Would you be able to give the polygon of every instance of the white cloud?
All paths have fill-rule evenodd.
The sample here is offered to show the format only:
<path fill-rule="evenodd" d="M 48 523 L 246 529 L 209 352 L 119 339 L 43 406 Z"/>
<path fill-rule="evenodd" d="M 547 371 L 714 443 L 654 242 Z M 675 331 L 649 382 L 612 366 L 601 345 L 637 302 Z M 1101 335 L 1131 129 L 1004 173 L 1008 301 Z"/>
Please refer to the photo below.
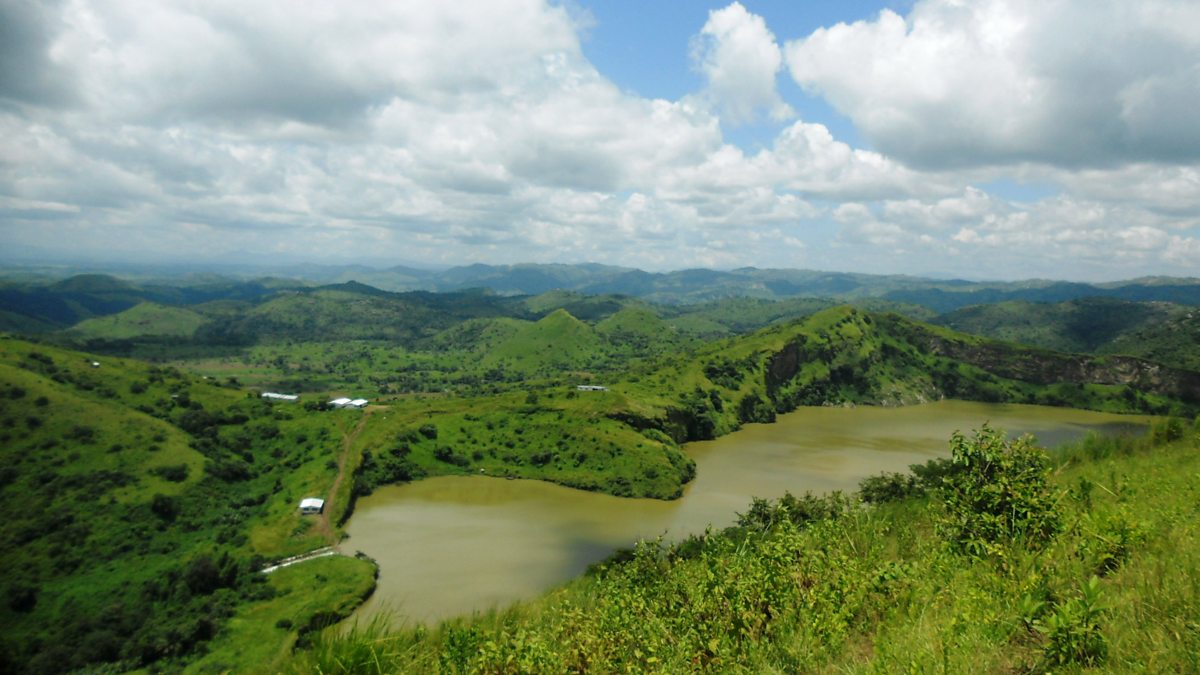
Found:
<path fill-rule="evenodd" d="M 791 75 L 804 89 L 824 95 L 884 153 L 917 165 L 939 167 L 1031 161 L 1064 166 L 1105 166 L 1128 160 L 1194 161 L 1200 157 L 1200 126 L 1192 123 L 1200 99 L 1200 5 L 1184 0 L 1149 0 L 1133 3 L 1110 0 L 976 0 L 919 0 L 906 18 L 884 9 L 875 20 L 835 25 L 786 44 L 785 51 Z"/>
<path fill-rule="evenodd" d="M 675 101 L 640 98 L 621 89 L 588 63 L 579 45 L 578 22 L 561 7 L 534 0 L 443 3 L 313 3 L 68 0 L 16 18 L 34 38 L 0 48 L 32 66 L 28 77 L 0 69 L 0 245 L 75 254 L 102 252 L 218 258 L 244 251 L 297 258 L 396 259 L 433 262 L 600 261 L 648 267 L 804 265 L 915 273 L 939 267 L 977 276 L 1102 274 L 1107 259 L 1119 261 L 1110 275 L 1184 269 L 1197 259 L 1200 171 L 1186 160 L 1190 116 L 1179 114 L 1195 74 L 1166 57 L 1196 40 L 1183 7 L 1157 2 L 1130 8 L 1132 33 L 1159 41 L 1127 66 L 1113 58 L 1082 59 L 1091 42 L 1046 47 L 1041 5 L 921 2 L 907 22 L 896 15 L 817 33 L 787 50 L 794 74 L 798 52 L 810 82 L 848 112 L 877 149 L 854 148 L 813 120 L 791 120 L 765 148 L 749 152 L 725 141 L 721 122 L 790 115 L 774 86 L 781 52 L 763 20 L 736 3 L 711 13 L 697 44 L 708 89 Z M 1087 154 L 1036 140 L 1067 124 L 1086 137 L 1114 127 L 1085 125 L 1095 97 L 1080 96 L 1081 110 L 1054 121 L 1079 67 L 1147 76 L 1100 79 L 1121 143 L 1096 146 L 1097 165 L 1082 171 L 1069 165 Z M 1032 203 L 1009 200 L 980 187 L 1004 178 L 1052 185 L 1060 195 Z M 1169 132 L 1183 139 L 1175 154 L 1123 162 L 1121 153 L 1146 158 Z M 1104 4 L 1097 15 L 1102 24 L 1116 10 Z M 975 153 L 946 162 L 949 152 Z"/>
<path fill-rule="evenodd" d="M 782 52 L 762 17 L 749 12 L 737 1 L 722 9 L 710 11 L 707 22 L 693 41 L 693 59 L 708 81 L 707 94 L 716 102 L 723 119 L 735 125 L 754 121 L 760 110 L 765 110 L 773 120 L 782 121 L 794 116 L 794 111 L 780 97 L 776 89 L 776 76 L 783 66 Z"/>

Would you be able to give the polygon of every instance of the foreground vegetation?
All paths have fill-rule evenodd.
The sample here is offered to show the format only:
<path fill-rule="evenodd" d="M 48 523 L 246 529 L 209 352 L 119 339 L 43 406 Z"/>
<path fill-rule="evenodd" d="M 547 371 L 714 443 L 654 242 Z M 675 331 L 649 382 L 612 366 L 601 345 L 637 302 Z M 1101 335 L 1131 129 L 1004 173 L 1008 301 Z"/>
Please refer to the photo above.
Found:
<path fill-rule="evenodd" d="M 1156 672 L 1195 672 L 1200 666 L 1200 451 L 1200 428 L 1171 419 L 1144 438 L 1089 438 L 1047 456 L 1023 440 L 1009 441 L 986 427 L 973 438 L 952 438 L 953 458 L 920 467 L 916 476 L 881 476 L 867 480 L 858 498 L 806 496 L 752 504 L 735 527 L 670 545 L 650 540 L 542 599 L 504 611 L 447 622 L 435 627 L 389 627 L 382 621 L 324 633 L 288 665 L 293 672 L 354 673 L 411 672 L 786 672 L 826 670 L 861 672 L 1028 672 L 1084 666 Z"/>

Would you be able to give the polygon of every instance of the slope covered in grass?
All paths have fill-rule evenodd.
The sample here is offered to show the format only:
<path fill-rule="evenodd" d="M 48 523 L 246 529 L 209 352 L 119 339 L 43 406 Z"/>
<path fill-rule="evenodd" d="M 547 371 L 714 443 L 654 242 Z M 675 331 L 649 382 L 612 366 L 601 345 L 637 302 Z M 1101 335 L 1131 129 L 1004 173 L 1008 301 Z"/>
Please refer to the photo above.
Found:
<path fill-rule="evenodd" d="M 0 341 L 0 495 L 10 508 L 0 524 L 0 564 L 6 569 L 0 588 L 0 672 L 52 673 L 105 665 L 123 671 L 151 664 L 178 666 L 188 662 L 214 638 L 227 638 L 238 629 L 228 621 L 242 607 L 274 597 L 279 591 L 257 572 L 263 561 L 330 543 L 330 534 L 296 512 L 300 497 L 327 494 L 331 489 L 344 439 L 358 421 L 350 415 L 270 406 L 256 397 L 178 372 L 134 361 L 89 355 L 3 337 Z M 373 578 L 370 564 L 342 558 L 332 564 L 360 582 Z M 281 630 L 252 639 L 283 644 L 295 630 Z M 335 520 L 348 504 L 348 490 L 328 504 Z M 301 599 L 279 600 L 281 612 Z"/>
<path fill-rule="evenodd" d="M 486 364 L 543 375 L 560 370 L 555 378 L 526 380 L 504 392 L 485 397 L 451 398 L 400 406 L 361 437 L 365 460 L 356 481 L 357 494 L 367 494 L 379 485 L 433 475 L 482 473 L 544 479 L 570 486 L 622 496 L 676 498 L 694 472 L 692 462 L 679 451 L 682 443 L 722 436 L 749 422 L 767 422 L 802 405 L 909 404 L 949 397 L 972 400 L 1063 405 L 1108 411 L 1194 414 L 1200 404 L 1200 376 L 1133 359 L 1084 357 L 1022 347 L 957 333 L 893 315 L 875 315 L 840 306 L 794 322 L 702 346 L 694 351 L 632 363 L 629 371 L 609 371 L 604 378 L 585 380 L 586 373 L 564 376 L 560 369 L 582 368 L 603 354 L 596 332 L 561 310 L 520 329 L 481 358 Z M 576 384 L 586 381 L 606 387 L 605 391 L 576 391 Z"/>
<path fill-rule="evenodd" d="M 185 308 L 164 306 L 154 303 L 144 302 L 119 313 L 85 320 L 70 328 L 68 332 L 71 336 L 81 339 L 117 340 L 152 336 L 189 337 L 210 320 L 196 312 Z"/>
<path fill-rule="evenodd" d="M 1093 297 L 1057 303 L 1044 303 L 1025 301 L 1009 301 L 963 308 L 938 317 L 932 322 L 963 332 L 1067 352 L 1089 352 L 1126 353 L 1137 356 L 1146 356 L 1136 351 L 1112 351 L 1109 346 L 1139 331 L 1155 332 L 1172 318 L 1188 313 L 1190 308 L 1166 303 L 1135 302 L 1103 297 Z"/>
<path fill-rule="evenodd" d="M 966 458 L 983 446 L 968 438 L 928 491 L 868 506 L 843 496 L 786 498 L 777 503 L 755 502 L 731 529 L 692 538 L 670 547 L 650 541 L 539 600 L 503 612 L 446 622 L 431 630 L 388 627 L 382 623 L 326 633 L 288 665 L 292 672 L 359 673 L 394 672 L 1035 672 L 1092 665 L 1117 672 L 1194 672 L 1200 665 L 1200 506 L 1198 429 L 1176 422 L 1159 427 L 1151 439 L 1091 438 L 1045 459 L 1020 444 L 1005 445 L 995 460 L 1010 468 L 991 477 L 1001 485 L 990 497 L 976 490 Z M 954 494 L 983 499 L 1005 528 L 991 530 L 983 553 L 960 547 Z M 1033 506 L 1050 529 L 1029 530 L 1020 519 L 1005 520 L 1002 499 Z"/>
<path fill-rule="evenodd" d="M 526 325 L 507 338 L 494 344 L 482 357 L 482 364 L 530 374 L 540 373 L 545 375 L 564 370 L 580 369 L 585 370 L 594 364 L 601 365 L 607 354 L 607 345 L 594 329 L 562 309 L 557 309 L 536 322 Z"/>

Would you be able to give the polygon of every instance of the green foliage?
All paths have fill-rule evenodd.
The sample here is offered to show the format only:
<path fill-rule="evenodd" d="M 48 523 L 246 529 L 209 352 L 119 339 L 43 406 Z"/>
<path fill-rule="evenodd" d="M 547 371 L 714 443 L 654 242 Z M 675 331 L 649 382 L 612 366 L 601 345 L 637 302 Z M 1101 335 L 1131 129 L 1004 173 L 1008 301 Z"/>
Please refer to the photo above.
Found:
<path fill-rule="evenodd" d="M 966 470 L 966 464 L 956 464 L 952 459 L 942 458 L 934 458 L 922 464 L 910 465 L 910 474 L 892 472 L 866 478 L 860 481 L 858 496 L 864 503 L 879 504 L 923 496 L 939 489 L 950 479 Z"/>
<path fill-rule="evenodd" d="M 1103 594 L 1098 577 L 1093 576 L 1081 586 L 1078 594 L 1064 602 L 1056 603 L 1044 617 L 1033 621 L 1034 628 L 1048 637 L 1044 652 L 1047 663 L 1056 666 L 1075 664 L 1094 666 L 1103 663 L 1108 651 L 1108 645 L 1099 624 L 1106 611 L 1103 602 Z"/>
<path fill-rule="evenodd" d="M 1004 546 L 1014 543 L 1030 548 L 1042 548 L 1060 530 L 1060 517 L 1048 484 L 1048 461 L 1044 452 L 1034 446 L 1028 437 L 1007 441 L 1002 432 L 985 425 L 969 440 L 957 432 L 951 438 L 952 461 L 964 470 L 945 479 L 940 494 L 942 510 L 937 529 L 954 550 L 975 557 L 1004 557 Z"/>
<path fill-rule="evenodd" d="M 938 517 L 923 497 L 884 502 L 866 510 L 843 500 L 807 497 L 752 501 L 738 527 L 691 537 L 674 545 L 651 540 L 598 566 L 588 575 L 529 604 L 434 626 L 388 627 L 378 620 L 365 628 L 326 630 L 284 667 L 289 672 L 367 673 L 406 672 L 1037 672 L 1100 666 L 1119 672 L 1194 672 L 1200 635 L 1195 617 L 1200 609 L 1200 522 L 1195 517 L 1200 458 L 1191 438 L 1169 444 L 1117 436 L 1099 459 L 1087 458 L 1097 442 L 1088 440 L 1051 457 L 1062 466 L 1059 486 L 1093 485 L 1090 508 L 1080 499 L 1063 499 L 1058 516 L 1069 525 L 1041 547 L 1011 547 L 1007 566 L 956 555 L 934 534 Z M 1123 563 L 1101 576 L 1093 576 L 1095 543 L 1127 527 L 1139 533 L 1128 538 Z M 1004 455 L 1013 445 L 984 430 L 985 449 L 971 456 Z M 970 474 L 921 465 L 950 483 Z M 803 503 L 816 518 L 794 520 Z"/>
<path fill-rule="evenodd" d="M 211 320 L 204 316 L 185 308 L 165 306 L 149 302 L 143 302 L 119 313 L 85 320 L 71 327 L 67 332 L 73 337 L 84 340 L 124 340 L 135 338 L 153 336 L 191 337 L 199 328 Z"/>
<path fill-rule="evenodd" d="M 326 540 L 318 534 L 293 534 L 299 521 L 294 499 L 315 492 L 322 495 L 334 477 L 325 464 L 342 440 L 329 434 L 337 416 L 274 408 L 244 394 L 165 368 L 110 357 L 94 368 L 94 356 L 0 338 L 0 390 L 6 402 L 18 390 L 24 405 L 0 405 L 0 486 L 8 503 L 18 504 L 0 524 L 0 563 L 11 573 L 0 586 L 5 601 L 0 607 L 2 669 L 6 672 L 59 672 L 72 669 L 131 670 L 141 667 L 178 667 L 195 658 L 241 608 L 273 593 L 257 570 L 264 558 L 305 551 Z M 276 649 L 287 635 L 272 638 Z M 323 449 L 317 439 L 335 440 Z M 345 502 L 330 505 L 339 514 Z"/>

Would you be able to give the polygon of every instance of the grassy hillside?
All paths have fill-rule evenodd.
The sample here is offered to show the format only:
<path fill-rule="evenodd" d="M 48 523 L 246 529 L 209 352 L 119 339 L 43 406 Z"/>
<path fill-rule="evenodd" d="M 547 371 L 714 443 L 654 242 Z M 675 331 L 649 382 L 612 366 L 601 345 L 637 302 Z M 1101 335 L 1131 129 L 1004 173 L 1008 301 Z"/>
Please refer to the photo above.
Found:
<path fill-rule="evenodd" d="M 0 342 L 0 490 L 11 509 L 0 525 L 0 562 L 5 569 L 0 610 L 0 671 L 50 674 L 104 663 L 116 668 L 187 663 L 210 641 L 237 640 L 238 627 L 228 620 L 242 608 L 268 602 L 306 622 L 311 615 L 332 609 L 342 600 L 329 598 L 329 606 L 310 608 L 298 598 L 274 600 L 280 588 L 257 571 L 263 560 L 305 551 L 336 540 L 336 534 L 299 515 L 295 506 L 302 496 L 329 494 L 342 450 L 359 419 L 349 414 L 309 412 L 297 406 L 271 407 L 254 396 L 171 370 L 128 360 L 94 356 L 3 337 Z M 372 565 L 341 557 L 332 564 L 341 582 L 359 598 L 373 582 Z M 348 507 L 349 480 L 345 492 L 330 501 L 329 514 L 335 519 Z M 281 645 L 295 635 L 290 628 L 251 639 Z"/>
<path fill-rule="evenodd" d="M 1150 363 L 1115 357 L 1091 358 L 1025 348 L 940 329 L 895 315 L 874 315 L 843 306 L 821 312 L 804 320 L 766 329 L 743 337 L 717 342 L 671 364 L 617 384 L 614 388 L 654 410 L 649 419 L 634 411 L 612 411 L 636 426 L 658 428 L 680 441 L 722 435 L 748 421 L 771 421 L 775 413 L 789 411 L 800 405 L 857 404 L 906 404 L 945 397 L 1071 406 L 1118 412 L 1176 412 L 1193 415 L 1200 403 L 1200 375 L 1159 368 Z"/>
<path fill-rule="evenodd" d="M 840 306 L 801 320 L 703 346 L 693 351 L 631 364 L 630 369 L 588 379 L 586 372 L 517 382 L 489 396 L 416 401 L 396 406 L 386 420 L 364 434 L 362 447 L 370 454 L 356 481 L 359 495 L 381 484 L 443 474 L 482 473 L 544 479 L 574 487 L 625 496 L 676 498 L 692 475 L 691 462 L 678 451 L 680 443 L 723 436 L 748 422 L 766 422 L 801 405 L 905 404 L 951 397 L 973 400 L 1063 405 L 1109 411 L 1194 414 L 1200 407 L 1200 376 L 1132 359 L 1085 357 L 1032 349 L 956 333 L 892 315 L 875 315 Z M 596 334 L 560 309 L 539 322 L 521 328 L 485 358 L 509 367 L 581 366 L 596 347 Z M 585 382 L 606 386 L 608 391 L 577 391 L 574 385 Z M 508 350 L 526 359 L 517 363 Z"/>
<path fill-rule="evenodd" d="M 1095 350 L 1103 354 L 1127 354 L 1177 367 L 1200 372 L 1200 311 L 1191 308 L 1173 314 L 1162 322 L 1146 323 L 1123 333 L 1104 345 Z"/>
<path fill-rule="evenodd" d="M 1106 298 L 1088 298 L 1058 303 L 1043 303 L 1023 301 L 1012 301 L 967 307 L 938 317 L 931 322 L 963 332 L 1062 351 L 1077 352 L 1091 352 L 1136 329 L 1161 323 L 1187 309 L 1163 303 L 1139 303 Z"/>
<path fill-rule="evenodd" d="M 952 440 L 955 462 L 920 466 L 929 486 L 913 494 L 870 492 L 874 507 L 844 496 L 785 498 L 776 503 L 754 502 L 733 529 L 694 537 L 671 547 L 648 541 L 539 600 L 496 613 L 446 622 L 433 629 L 389 628 L 380 623 L 327 632 L 288 665 L 290 672 L 359 673 L 396 672 L 462 673 L 467 672 L 1076 672 L 1087 666 L 1118 672 L 1193 672 L 1200 668 L 1200 510 L 1195 477 L 1200 470 L 1200 431 L 1175 422 L 1159 427 L 1151 439 L 1089 439 L 1048 457 L 1022 443 L 1001 442 L 987 430 L 975 438 Z M 1025 508 L 1014 518 L 1009 504 Z"/>
<path fill-rule="evenodd" d="M 585 370 L 594 365 L 600 366 L 606 355 L 606 344 L 602 337 L 591 327 L 562 309 L 557 309 L 536 322 L 524 326 L 507 338 L 496 343 L 482 355 L 482 364 L 530 374 L 548 375 L 559 371 L 576 369 Z"/>
<path fill-rule="evenodd" d="M 190 338 L 198 328 L 208 323 L 209 319 L 196 312 L 184 308 L 164 306 L 154 303 L 144 302 L 116 314 L 84 320 L 69 329 L 67 333 L 84 340 L 94 339 L 103 340 L 124 340 L 140 337 L 162 336 Z"/>

